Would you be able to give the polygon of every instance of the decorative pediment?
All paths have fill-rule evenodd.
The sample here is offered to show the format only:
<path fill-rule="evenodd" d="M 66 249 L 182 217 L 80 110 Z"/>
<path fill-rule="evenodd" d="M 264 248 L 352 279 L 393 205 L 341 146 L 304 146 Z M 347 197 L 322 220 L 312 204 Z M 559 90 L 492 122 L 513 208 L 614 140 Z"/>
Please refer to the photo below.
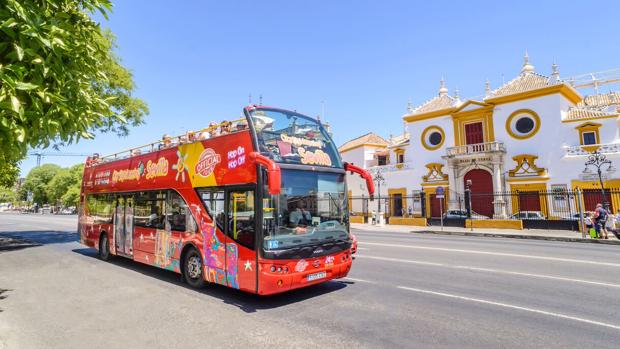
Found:
<path fill-rule="evenodd" d="M 428 173 L 422 177 L 424 182 L 433 182 L 444 181 L 448 180 L 448 174 L 444 174 L 442 171 L 444 165 L 439 163 L 430 163 L 425 166 L 428 170 Z"/>
<path fill-rule="evenodd" d="M 462 104 L 455 112 L 455 113 L 474 110 L 482 108 L 487 108 L 491 106 L 491 105 L 486 103 L 473 100 L 468 100 Z"/>
<path fill-rule="evenodd" d="M 543 168 L 539 168 L 535 163 L 535 161 L 539 157 L 535 155 L 524 154 L 518 155 L 512 158 L 517 164 L 515 168 L 509 171 L 509 177 L 547 177 L 547 170 Z"/>

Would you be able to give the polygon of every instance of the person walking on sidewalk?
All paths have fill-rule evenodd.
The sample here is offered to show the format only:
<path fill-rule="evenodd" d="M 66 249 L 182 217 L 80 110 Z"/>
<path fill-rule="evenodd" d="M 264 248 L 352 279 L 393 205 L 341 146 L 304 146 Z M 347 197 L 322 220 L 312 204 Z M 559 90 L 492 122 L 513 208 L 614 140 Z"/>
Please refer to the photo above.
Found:
<path fill-rule="evenodd" d="M 595 228 L 599 236 L 604 239 L 608 239 L 606 227 L 608 217 L 608 213 L 607 211 L 599 202 L 596 206 L 594 217 L 595 217 Z"/>
<path fill-rule="evenodd" d="M 586 212 L 584 221 L 585 223 L 588 235 L 592 238 L 598 238 L 597 232 L 595 231 L 593 219 L 592 218 L 590 212 Z"/>

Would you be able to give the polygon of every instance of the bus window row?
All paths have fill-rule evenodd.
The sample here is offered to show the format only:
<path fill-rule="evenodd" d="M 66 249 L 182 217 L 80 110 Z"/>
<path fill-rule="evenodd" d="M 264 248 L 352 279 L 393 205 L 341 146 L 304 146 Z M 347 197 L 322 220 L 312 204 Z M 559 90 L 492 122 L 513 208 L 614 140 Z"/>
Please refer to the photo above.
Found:
<path fill-rule="evenodd" d="M 155 229 L 164 229 L 174 231 L 191 232 L 193 233 L 197 231 L 197 226 L 186 202 L 178 193 L 172 190 L 157 190 L 155 191 L 144 191 L 128 193 L 91 194 L 87 196 L 86 202 L 89 214 L 93 219 L 93 224 L 112 224 L 113 220 L 114 212 L 119 209 L 126 209 L 122 205 L 124 203 L 133 209 L 133 220 L 134 226 Z"/>

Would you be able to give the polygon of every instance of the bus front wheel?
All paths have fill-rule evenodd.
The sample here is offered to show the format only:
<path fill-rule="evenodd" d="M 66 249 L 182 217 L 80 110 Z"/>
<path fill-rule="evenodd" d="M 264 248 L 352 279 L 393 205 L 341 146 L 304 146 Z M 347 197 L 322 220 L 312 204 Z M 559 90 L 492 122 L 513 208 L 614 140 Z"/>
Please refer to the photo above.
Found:
<path fill-rule="evenodd" d="M 99 258 L 102 260 L 106 261 L 110 259 L 110 251 L 109 240 L 106 233 L 103 233 L 100 238 L 99 245 Z"/>
<path fill-rule="evenodd" d="M 195 288 L 200 288 L 204 286 L 205 282 L 203 276 L 203 265 L 201 256 L 199 252 L 193 247 L 185 256 L 183 266 L 183 274 L 186 281 L 189 285 Z"/>

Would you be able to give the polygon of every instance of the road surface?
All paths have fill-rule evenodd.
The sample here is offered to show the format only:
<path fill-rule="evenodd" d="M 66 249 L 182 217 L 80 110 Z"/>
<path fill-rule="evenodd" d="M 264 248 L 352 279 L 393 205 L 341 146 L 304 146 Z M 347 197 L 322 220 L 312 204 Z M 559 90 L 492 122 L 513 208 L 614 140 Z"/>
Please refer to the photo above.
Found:
<path fill-rule="evenodd" d="M 276 296 L 263 298 L 216 286 L 197 291 L 184 285 L 177 274 L 121 259 L 107 262 L 98 261 L 95 251 L 76 242 L 76 216 L 53 216 L 0 214 L 0 237 L 23 237 L 38 242 L 39 246 L 0 251 L 0 348 L 147 348 L 274 347 L 324 348 L 365 347 L 441 347 L 476 348 L 575 347 L 617 348 L 620 344 L 620 246 L 559 242 L 470 237 L 422 235 L 398 232 L 357 230 L 359 249 L 349 278 Z"/>

